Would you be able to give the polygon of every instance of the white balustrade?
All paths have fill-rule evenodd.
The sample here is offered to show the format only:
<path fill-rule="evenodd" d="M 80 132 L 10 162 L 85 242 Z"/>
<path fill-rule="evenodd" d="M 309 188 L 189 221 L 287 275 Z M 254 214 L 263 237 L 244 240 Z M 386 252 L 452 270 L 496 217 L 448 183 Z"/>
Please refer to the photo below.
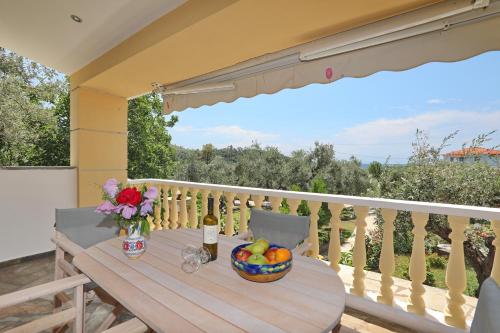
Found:
<path fill-rule="evenodd" d="M 319 254 L 319 245 L 318 230 L 319 210 L 321 206 L 321 202 L 314 201 L 310 201 L 308 204 L 311 212 L 310 217 L 309 242 L 311 243 L 311 247 L 308 254 L 312 257 L 316 258 Z"/>
<path fill-rule="evenodd" d="M 353 258 L 352 260 L 354 268 L 353 277 L 353 283 L 350 292 L 355 295 L 360 296 L 365 296 L 365 286 L 364 281 L 365 275 L 364 268 L 366 265 L 366 256 L 365 237 L 366 219 L 368 212 L 368 207 L 364 206 L 354 206 L 354 210 L 356 217 L 356 229 L 355 242 L 353 250 Z"/>
<path fill-rule="evenodd" d="M 280 212 L 280 208 L 282 200 L 282 198 L 281 197 L 277 197 L 273 196 L 274 197 L 270 197 L 270 201 L 272 206 L 272 211 L 276 213 L 278 213 Z"/>
<path fill-rule="evenodd" d="M 391 209 L 383 209 L 380 211 L 384 221 L 383 228 L 383 239 L 380 259 L 379 264 L 379 268 L 381 272 L 381 284 L 379 296 L 377 298 L 378 301 L 384 304 L 391 305 L 393 304 L 393 293 L 392 289 L 393 285 L 393 281 L 392 276 L 395 269 L 393 236 L 394 228 L 394 221 L 398 211 Z"/>
<path fill-rule="evenodd" d="M 425 314 L 425 303 L 423 297 L 425 291 L 423 284 L 426 278 L 425 246 L 424 240 L 426 235 L 425 227 L 427 223 L 429 215 L 427 213 L 417 212 L 412 212 L 412 219 L 414 226 L 412 231 L 414 238 L 410 262 L 409 273 L 411 281 L 411 292 L 408 303 L 408 311 L 423 315 Z"/>
<path fill-rule="evenodd" d="M 191 198 L 189 212 L 189 219 L 190 227 L 195 230 L 198 226 L 198 222 L 197 203 L 197 196 L 199 191 L 195 188 L 190 188 L 189 191 Z"/>
<path fill-rule="evenodd" d="M 330 226 L 331 224 L 330 239 L 328 253 L 328 257 L 330 261 L 330 266 L 337 272 L 341 271 L 340 270 L 339 262 L 341 258 L 340 230 L 340 226 L 341 220 L 340 215 L 344 205 L 336 203 L 328 203 L 328 207 L 331 213 Z"/>
<path fill-rule="evenodd" d="M 238 196 L 240 203 L 240 221 L 238 233 L 244 233 L 248 231 L 248 223 L 246 213 L 247 215 L 247 202 L 249 198 L 249 195 L 245 193 L 239 193 Z"/>
<path fill-rule="evenodd" d="M 311 214 L 309 241 L 312 245 L 308 254 L 313 257 L 319 256 L 318 221 L 322 202 L 326 202 L 332 215 L 330 221 L 331 228 L 328 255 L 332 269 L 338 272 L 343 269 L 340 264 L 340 241 L 341 211 L 345 205 L 353 205 L 356 217 L 355 241 L 353 251 L 353 278 L 349 297 L 362 297 L 367 301 L 373 302 L 371 298 L 365 298 L 365 273 L 366 257 L 365 238 L 366 220 L 370 207 L 379 208 L 384 222 L 381 254 L 379 264 L 380 274 L 380 287 L 376 300 L 384 306 L 393 306 L 395 302 L 393 277 L 395 266 L 394 243 L 393 236 L 397 211 L 411 212 L 412 221 L 414 225 L 412 232 L 414 236 L 409 268 L 411 283 L 410 293 L 407 303 L 407 311 L 420 315 L 426 314 L 426 305 L 424 301 L 425 289 L 423 285 L 426 278 L 425 246 L 426 226 L 430 214 L 438 214 L 447 215 L 451 231 L 451 251 L 447 267 L 446 282 L 448 289 L 446 309 L 442 309 L 446 323 L 459 328 L 465 328 L 464 298 L 463 293 L 466 286 L 464 251 L 465 229 L 470 218 L 490 220 L 496 237 L 493 242 L 494 247 L 499 248 L 500 222 L 500 208 L 491 208 L 373 198 L 286 191 L 152 179 L 129 181 L 134 186 L 153 183 L 163 190 L 163 198 L 154 212 L 154 223 L 152 227 L 157 230 L 181 227 L 198 228 L 197 202 L 197 193 L 201 192 L 201 217 L 206 216 L 208 198 L 211 193 L 214 198 L 214 214 L 220 218 L 219 206 L 221 194 L 224 193 L 227 211 L 224 231 L 228 236 L 235 233 L 234 226 L 233 203 L 236 196 L 240 202 L 239 234 L 248 231 L 246 202 L 251 199 L 255 204 L 254 209 L 262 210 L 262 204 L 266 196 L 270 199 L 273 212 L 279 212 L 282 200 L 285 199 L 290 209 L 290 214 L 297 215 L 297 210 L 302 200 L 308 204 Z M 500 284 L 500 256 L 495 256 L 492 268 L 491 276 Z M 372 306 L 376 315 L 383 315 L 389 312 Z M 186 201 L 188 190 L 191 196 L 190 208 L 188 215 Z M 176 198 L 180 188 L 179 210 Z M 171 189 L 172 201 L 168 200 L 168 190 Z M 355 302 L 350 305 L 356 307 L 359 303 Z M 427 319 L 421 316 L 422 324 Z"/>
<path fill-rule="evenodd" d="M 226 210 L 227 210 L 226 214 L 225 231 L 225 235 L 232 236 L 234 235 L 234 220 L 233 216 L 234 202 L 235 194 L 230 192 L 229 193 L 225 193 L 226 203 Z"/>
<path fill-rule="evenodd" d="M 163 229 L 168 229 L 169 227 L 169 221 L 170 215 L 169 202 L 168 197 L 169 199 L 169 187 L 167 186 L 162 186 L 163 196 L 162 200 L 163 218 L 162 222 L 163 226 Z"/>
<path fill-rule="evenodd" d="M 178 206 L 177 202 L 178 192 L 178 187 L 173 185 L 172 190 L 171 210 L 170 218 L 171 222 L 170 226 L 172 230 L 173 229 L 177 229 L 178 227 L 178 218 L 179 220 L 178 211 Z"/>
<path fill-rule="evenodd" d="M 464 232 L 469 222 L 469 218 L 463 217 L 449 216 L 448 221 L 451 228 L 450 238 L 451 240 L 451 250 L 448 262 L 446 274 L 446 283 L 448 287 L 447 300 L 447 306 L 445 312 L 445 321 L 450 325 L 465 329 L 466 325 L 465 315 L 462 306 L 465 302 L 465 299 L 463 293 L 466 287 L 466 275 L 464 253 L 463 243 L 465 240 L 465 236 Z"/>
<path fill-rule="evenodd" d="M 179 217 L 180 221 L 180 224 L 182 228 L 187 228 L 188 221 L 187 202 L 187 194 L 188 188 L 184 187 L 180 187 L 180 199 L 179 203 L 180 211 Z"/>
<path fill-rule="evenodd" d="M 301 200 L 297 199 L 287 199 L 288 204 L 290 209 L 290 214 L 294 215 L 298 215 L 298 214 L 297 210 L 300 204 Z"/>

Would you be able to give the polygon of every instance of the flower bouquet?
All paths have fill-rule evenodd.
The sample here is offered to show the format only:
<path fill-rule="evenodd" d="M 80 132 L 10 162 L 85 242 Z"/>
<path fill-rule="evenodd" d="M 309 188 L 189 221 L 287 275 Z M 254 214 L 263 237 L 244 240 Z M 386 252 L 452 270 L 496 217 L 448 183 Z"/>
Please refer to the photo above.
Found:
<path fill-rule="evenodd" d="M 97 207 L 96 212 L 108 215 L 113 215 L 119 227 L 128 229 L 128 235 L 124 240 L 122 245 L 125 255 L 130 258 L 137 258 L 145 252 L 145 241 L 143 235 L 148 235 L 150 231 L 150 226 L 148 219 L 153 213 L 154 207 L 157 203 L 158 191 L 156 187 L 149 187 L 144 186 L 139 190 L 134 187 L 126 187 L 115 179 L 109 179 L 103 186 L 103 203 Z"/>

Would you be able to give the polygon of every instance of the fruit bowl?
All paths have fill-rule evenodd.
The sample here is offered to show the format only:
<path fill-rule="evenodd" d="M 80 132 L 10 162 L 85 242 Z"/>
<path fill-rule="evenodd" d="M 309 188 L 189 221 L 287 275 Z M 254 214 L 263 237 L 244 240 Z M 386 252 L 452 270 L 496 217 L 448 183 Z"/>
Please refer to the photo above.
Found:
<path fill-rule="evenodd" d="M 238 246 L 233 249 L 231 253 L 231 258 L 232 268 L 242 277 L 250 281 L 263 283 L 275 281 L 282 278 L 284 276 L 291 270 L 292 264 L 292 257 L 290 252 L 290 259 L 274 264 L 252 264 L 245 261 L 238 260 L 236 257 L 236 253 L 241 249 L 251 244 L 252 243 L 247 243 Z M 275 244 L 270 244 L 270 248 L 285 248 L 285 247 Z"/>

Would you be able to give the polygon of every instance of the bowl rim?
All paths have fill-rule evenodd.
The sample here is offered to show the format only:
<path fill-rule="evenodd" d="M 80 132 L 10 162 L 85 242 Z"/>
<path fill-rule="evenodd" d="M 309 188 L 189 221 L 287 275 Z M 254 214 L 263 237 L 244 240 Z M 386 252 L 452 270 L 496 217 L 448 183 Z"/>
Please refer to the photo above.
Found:
<path fill-rule="evenodd" d="M 278 265 L 282 265 L 287 263 L 292 262 L 293 256 L 293 252 L 286 247 L 278 244 L 271 243 L 269 244 L 269 248 L 273 247 L 280 248 L 285 248 L 289 250 L 290 254 L 290 259 L 278 263 L 272 264 L 252 264 L 245 261 L 238 260 L 235 255 L 238 250 L 249 245 L 254 244 L 252 243 L 245 243 L 237 246 L 232 249 L 231 253 L 231 257 L 232 261 L 235 261 L 244 265 L 250 266 L 261 267 L 274 267 Z"/>

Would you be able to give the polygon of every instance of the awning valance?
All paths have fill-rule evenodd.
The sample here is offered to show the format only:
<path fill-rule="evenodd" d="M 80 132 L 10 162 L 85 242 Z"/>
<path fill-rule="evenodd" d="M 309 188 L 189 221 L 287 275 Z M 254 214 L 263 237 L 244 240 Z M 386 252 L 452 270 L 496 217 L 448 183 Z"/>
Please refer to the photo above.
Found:
<path fill-rule="evenodd" d="M 490 50 L 500 50 L 500 1 L 492 1 L 478 0 L 472 4 L 468 1 L 451 1 L 425 8 L 296 47 L 273 54 L 262 56 L 231 67 L 188 80 L 159 88 L 163 96 L 165 113 L 214 104 L 218 102 L 231 102 L 241 97 L 251 97 L 261 94 L 272 94 L 286 88 L 297 88 L 314 83 L 329 83 L 344 77 L 364 77 L 379 71 L 401 71 L 426 63 L 435 61 L 448 62 L 462 60 Z"/>

